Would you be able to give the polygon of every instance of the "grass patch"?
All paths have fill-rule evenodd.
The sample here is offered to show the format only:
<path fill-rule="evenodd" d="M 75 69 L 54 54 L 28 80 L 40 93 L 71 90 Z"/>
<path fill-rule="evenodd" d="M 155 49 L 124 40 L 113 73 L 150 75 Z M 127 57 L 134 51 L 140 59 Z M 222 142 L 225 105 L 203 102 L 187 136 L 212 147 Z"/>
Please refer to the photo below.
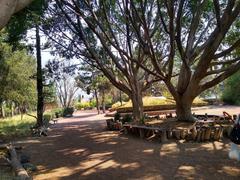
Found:
<path fill-rule="evenodd" d="M 18 115 L 10 118 L 0 119 L 0 137 L 6 138 L 7 137 L 20 137 L 27 136 L 29 135 L 31 131 L 30 132 L 30 127 L 36 123 L 36 119 L 33 117 L 29 117 L 31 116 L 24 115 L 22 121 L 20 115 Z"/>
<path fill-rule="evenodd" d="M 144 110 L 147 111 L 156 110 L 160 110 L 175 109 L 176 105 L 175 101 L 172 99 L 161 98 L 155 97 L 149 97 L 147 96 L 143 98 L 143 100 Z M 127 102 L 125 102 L 122 106 L 118 103 L 116 103 L 112 106 L 112 110 L 116 110 L 119 112 L 128 112 L 132 111 L 132 104 L 131 100 Z M 206 102 L 201 99 L 197 97 L 198 98 L 195 98 L 193 102 L 193 106 L 202 106 L 207 105 L 207 102 Z"/>

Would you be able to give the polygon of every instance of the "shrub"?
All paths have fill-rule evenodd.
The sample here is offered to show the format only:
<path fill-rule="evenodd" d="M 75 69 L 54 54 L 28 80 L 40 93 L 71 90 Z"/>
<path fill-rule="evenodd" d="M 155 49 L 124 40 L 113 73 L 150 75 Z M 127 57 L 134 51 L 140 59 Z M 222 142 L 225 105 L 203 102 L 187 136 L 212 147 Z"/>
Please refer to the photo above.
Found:
<path fill-rule="evenodd" d="M 123 125 L 124 124 L 127 122 L 132 122 L 133 120 L 132 116 L 130 114 L 126 114 L 121 121 L 122 121 Z"/>
<path fill-rule="evenodd" d="M 45 125 L 49 123 L 53 118 L 53 114 L 50 112 L 43 115 L 43 121 Z"/>
<path fill-rule="evenodd" d="M 54 115 L 55 118 L 63 117 L 63 109 L 61 108 L 58 108 L 54 109 L 51 111 Z"/>
<path fill-rule="evenodd" d="M 74 109 L 73 107 L 67 107 L 63 109 L 63 117 L 71 117 L 73 115 Z"/>
<path fill-rule="evenodd" d="M 116 114 L 115 112 L 114 119 L 115 121 L 120 120 L 121 116 L 119 112 L 117 112 Z"/>
<path fill-rule="evenodd" d="M 83 102 L 79 103 L 79 102 L 74 105 L 74 107 L 78 110 L 87 109 L 91 109 L 95 107 L 96 107 L 96 102 L 94 101 L 90 101 L 92 102 Z"/>
<path fill-rule="evenodd" d="M 143 100 L 144 107 L 144 111 L 148 111 L 163 110 L 175 109 L 176 108 L 176 104 L 174 100 L 170 99 L 163 98 L 151 97 L 144 97 Z M 132 102 L 130 101 L 124 105 L 117 108 L 116 107 L 117 112 L 122 113 L 132 112 Z M 207 103 L 201 99 L 200 98 L 196 98 L 193 102 L 193 106 L 200 106 L 207 105 Z"/>
<path fill-rule="evenodd" d="M 225 103 L 235 105 L 240 105 L 240 92 L 239 94 L 240 89 L 240 85 L 239 81 L 240 75 L 240 71 L 237 72 L 237 73 L 227 79 L 223 93 L 222 98 Z"/>

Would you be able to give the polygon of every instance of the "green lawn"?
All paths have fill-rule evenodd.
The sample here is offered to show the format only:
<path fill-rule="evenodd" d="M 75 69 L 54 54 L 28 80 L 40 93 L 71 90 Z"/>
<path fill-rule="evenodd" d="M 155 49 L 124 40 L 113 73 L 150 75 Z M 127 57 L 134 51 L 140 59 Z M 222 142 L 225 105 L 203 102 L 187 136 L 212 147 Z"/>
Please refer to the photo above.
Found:
<path fill-rule="evenodd" d="M 0 137 L 18 137 L 25 136 L 29 135 L 30 131 L 30 126 L 34 125 L 36 123 L 36 119 L 32 117 L 25 115 L 24 114 L 22 121 L 20 115 L 18 115 L 10 118 L 0 119 Z"/>

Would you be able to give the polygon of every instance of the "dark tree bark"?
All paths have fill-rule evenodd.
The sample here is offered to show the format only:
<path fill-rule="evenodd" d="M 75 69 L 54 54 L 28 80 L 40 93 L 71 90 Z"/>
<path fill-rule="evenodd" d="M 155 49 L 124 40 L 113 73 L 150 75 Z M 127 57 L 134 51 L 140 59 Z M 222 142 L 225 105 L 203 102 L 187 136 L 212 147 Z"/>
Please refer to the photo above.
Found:
<path fill-rule="evenodd" d="M 104 114 L 106 110 L 105 101 L 105 91 L 103 89 L 102 94 L 102 111 Z"/>
<path fill-rule="evenodd" d="M 1 102 L 1 114 L 2 118 L 5 118 L 5 112 L 3 102 Z"/>
<path fill-rule="evenodd" d="M 142 117 L 143 119 L 143 103 L 142 96 L 141 92 L 136 91 L 135 93 L 134 91 L 131 97 L 133 110 L 133 115 L 134 121 L 140 121 L 141 119 Z"/>
<path fill-rule="evenodd" d="M 97 89 L 94 89 L 94 94 L 96 102 L 96 106 L 98 113 L 99 115 L 100 113 L 99 101 Z"/>
<path fill-rule="evenodd" d="M 43 80 L 41 56 L 41 43 L 39 30 L 39 26 L 37 24 L 36 27 L 36 44 L 37 62 L 37 94 L 38 98 L 37 105 L 37 124 L 35 124 L 39 127 L 43 126 L 43 120 L 44 104 L 43 87 Z"/>

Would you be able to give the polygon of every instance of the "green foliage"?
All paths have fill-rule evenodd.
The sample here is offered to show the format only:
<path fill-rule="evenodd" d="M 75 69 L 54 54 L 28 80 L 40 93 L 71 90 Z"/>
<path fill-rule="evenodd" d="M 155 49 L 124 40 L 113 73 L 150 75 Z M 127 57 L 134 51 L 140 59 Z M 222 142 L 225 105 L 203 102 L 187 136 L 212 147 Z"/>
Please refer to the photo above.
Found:
<path fill-rule="evenodd" d="M 78 110 L 87 109 L 91 109 L 95 107 L 96 107 L 96 101 L 92 101 L 88 102 L 80 102 L 82 103 L 79 102 L 75 103 L 74 107 Z"/>
<path fill-rule="evenodd" d="M 223 94 L 222 98 L 225 103 L 236 105 L 240 105 L 240 80 L 239 82 L 240 78 L 240 71 L 238 71 L 238 72 L 229 78 L 227 79 L 223 93 Z"/>
<path fill-rule="evenodd" d="M 121 121 L 122 121 L 123 124 L 126 123 L 132 122 L 133 120 L 132 116 L 130 114 L 126 114 Z"/>
<path fill-rule="evenodd" d="M 63 109 L 63 117 L 71 117 L 73 115 L 74 109 L 73 107 L 67 107 Z"/>
<path fill-rule="evenodd" d="M 115 113 L 114 118 L 115 121 L 120 120 L 121 116 L 120 113 L 116 112 L 118 113 Z"/>
<path fill-rule="evenodd" d="M 23 50 L 19 51 L 12 51 L 12 47 L 4 43 L 0 43 L 0 101 L 10 101 L 15 102 L 18 106 L 30 107 L 36 104 L 36 89 L 35 80 L 31 78 L 36 72 L 36 63 L 32 56 L 27 55 L 27 52 Z"/>
<path fill-rule="evenodd" d="M 44 103 L 53 103 L 57 101 L 56 93 L 56 89 L 53 83 L 51 83 L 49 84 L 44 86 L 43 91 L 44 99 Z"/>
<path fill-rule="evenodd" d="M 43 116 L 43 121 L 45 125 L 49 123 L 53 118 L 53 114 L 51 113 L 45 113 Z"/>
<path fill-rule="evenodd" d="M 53 114 L 55 118 L 63 117 L 63 109 L 61 108 L 58 108 L 54 109 L 51 111 Z"/>
<path fill-rule="evenodd" d="M 13 117 L 4 119 L 0 119 L 0 137 L 6 138 L 9 137 L 18 137 L 30 135 L 31 131 L 30 132 L 30 127 L 34 125 L 36 123 L 36 119 L 33 117 L 28 116 L 24 116 L 22 120 L 20 115 L 18 115 Z"/>
<path fill-rule="evenodd" d="M 12 17 L 6 28 L 6 30 L 8 33 L 7 37 L 6 37 L 5 41 L 10 44 L 13 45 L 14 49 L 21 49 L 26 47 L 25 45 L 21 44 L 20 40 L 24 39 L 26 35 L 28 29 L 33 28 L 36 23 L 39 22 L 39 15 L 40 17 L 43 13 L 45 9 L 44 7 L 47 7 L 47 1 L 43 0 L 34 0 L 31 4 L 31 5 L 19 12 L 13 16 Z"/>
<path fill-rule="evenodd" d="M 26 55 L 26 51 L 16 51 L 12 53 L 12 56 L 7 59 L 8 69 L 8 75 L 6 79 L 8 84 L 5 88 L 5 96 L 6 100 L 10 100 L 15 102 L 20 105 L 28 106 L 28 107 L 36 104 L 37 99 L 36 98 L 36 87 L 35 80 L 30 78 L 36 73 L 36 63 L 34 59 L 30 56 Z"/>

